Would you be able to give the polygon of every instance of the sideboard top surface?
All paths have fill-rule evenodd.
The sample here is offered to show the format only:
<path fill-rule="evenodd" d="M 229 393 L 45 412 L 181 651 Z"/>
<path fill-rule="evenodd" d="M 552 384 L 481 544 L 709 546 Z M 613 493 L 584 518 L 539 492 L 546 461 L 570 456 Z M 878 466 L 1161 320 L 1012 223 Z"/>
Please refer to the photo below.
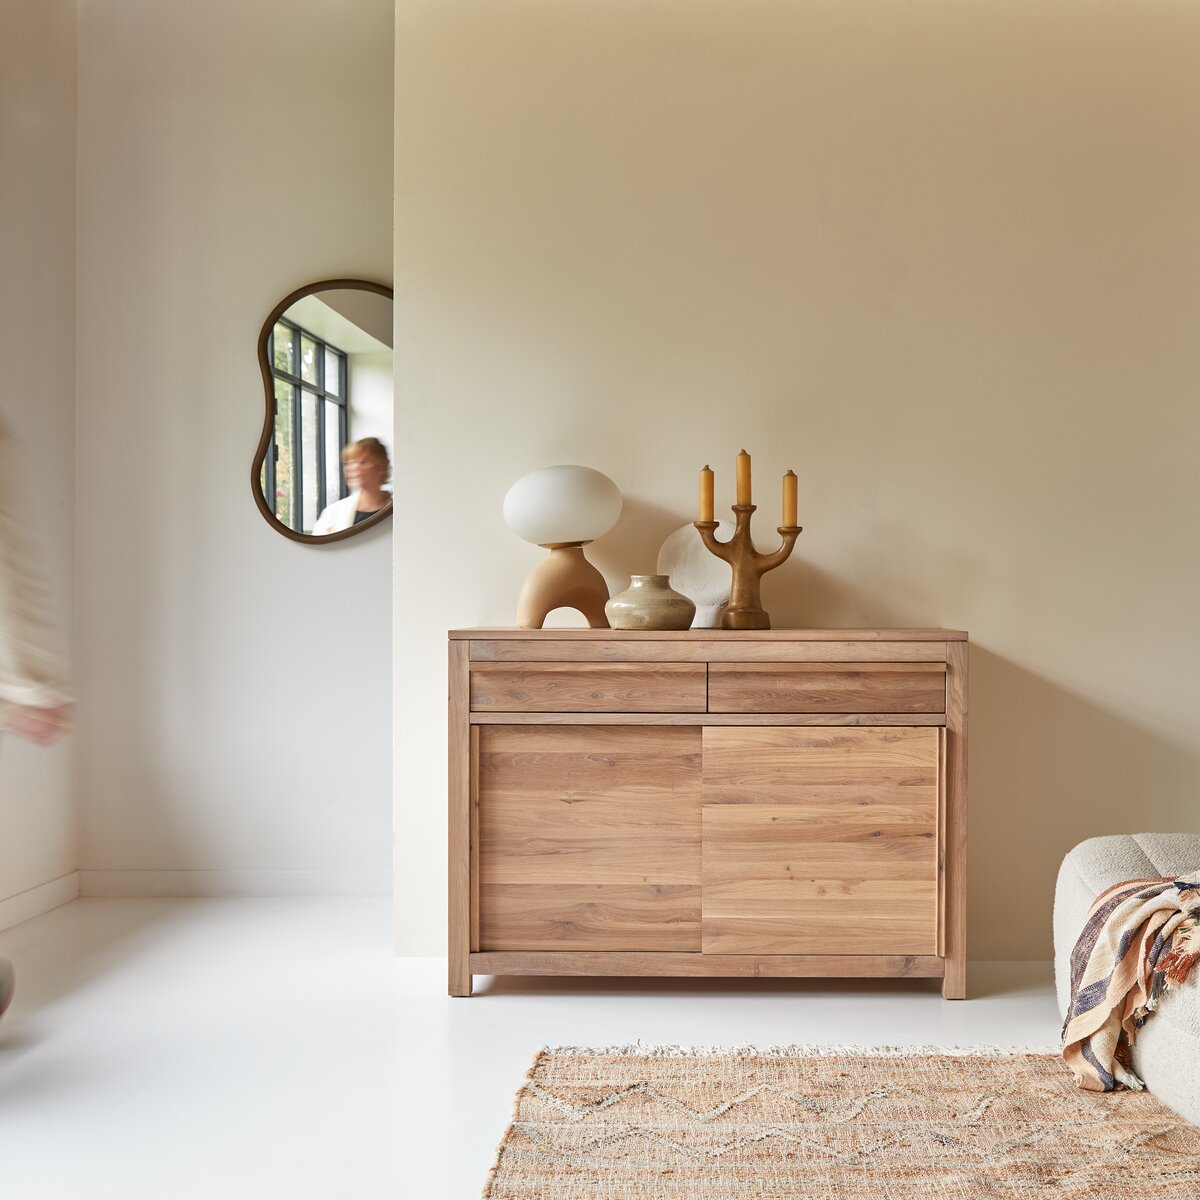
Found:
<path fill-rule="evenodd" d="M 591 641 L 727 641 L 731 642 L 768 641 L 780 642 L 813 641 L 869 642 L 968 641 L 967 631 L 944 629 L 776 629 L 749 631 L 716 629 L 692 629 L 681 631 L 654 631 L 577 628 L 558 628 L 535 630 L 510 627 L 449 630 L 448 637 L 452 640 L 488 640 L 511 639 Z"/>

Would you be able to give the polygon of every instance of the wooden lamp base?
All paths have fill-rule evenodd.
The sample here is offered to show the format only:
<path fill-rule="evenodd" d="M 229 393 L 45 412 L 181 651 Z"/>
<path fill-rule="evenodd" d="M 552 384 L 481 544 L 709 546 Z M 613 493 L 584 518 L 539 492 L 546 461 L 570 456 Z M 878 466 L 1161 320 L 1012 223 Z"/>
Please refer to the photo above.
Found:
<path fill-rule="evenodd" d="M 610 595 L 603 576 L 585 557 L 583 551 L 584 542 L 545 545 L 551 553 L 528 576 L 519 597 L 516 618 L 518 627 L 526 629 L 541 629 L 548 613 L 558 608 L 572 608 L 583 614 L 591 628 L 609 628 L 604 609 Z"/>

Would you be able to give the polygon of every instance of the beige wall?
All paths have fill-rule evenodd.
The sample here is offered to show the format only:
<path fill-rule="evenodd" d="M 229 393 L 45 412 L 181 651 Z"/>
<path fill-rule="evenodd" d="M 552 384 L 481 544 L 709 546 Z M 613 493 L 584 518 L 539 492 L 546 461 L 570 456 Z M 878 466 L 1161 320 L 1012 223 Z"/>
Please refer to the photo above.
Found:
<path fill-rule="evenodd" d="M 76 5 L 73 0 L 0 0 L 0 380 L 0 410 L 21 446 L 22 490 L 29 530 L 66 648 L 70 634 L 73 530 L 74 378 Z M 74 746 L 70 741 L 46 752 L 7 736 L 0 740 L 0 924 L 28 916 L 34 908 L 69 897 L 76 861 L 77 826 L 72 777 Z M 7 905 L 1 902 L 55 880 L 60 884 Z"/>
<path fill-rule="evenodd" d="M 732 458 L 742 444 L 754 453 L 757 498 L 772 517 L 782 470 L 798 470 L 803 533 L 797 554 L 765 587 L 777 625 L 951 625 L 972 631 L 971 951 L 978 957 L 1048 957 L 1050 897 L 1060 855 L 1083 836 L 1125 829 L 1200 829 L 1200 667 L 1197 463 L 1200 443 L 1200 7 L 1161 0 L 1032 2 L 679 0 L 525 1 L 407 0 L 399 5 L 397 74 L 398 366 L 409 467 L 398 476 L 398 507 L 413 512 L 396 552 L 398 908 L 402 949 L 438 953 L 444 925 L 444 628 L 510 621 L 522 576 L 540 555 L 507 532 L 499 512 L 504 489 L 525 470 L 577 461 L 610 473 L 627 497 L 624 518 L 592 551 L 613 585 L 652 566 L 661 537 L 691 517 L 697 467 L 714 464 L 720 505 L 730 503 Z"/>
<path fill-rule="evenodd" d="M 328 277 L 392 278 L 391 0 L 206 0 L 202 5 L 140 0 L 82 0 L 79 142 L 78 539 L 83 884 L 87 891 L 386 891 L 390 875 L 390 542 L 386 529 L 322 549 L 298 545 L 270 530 L 251 501 L 249 470 L 264 415 L 255 346 L 261 322 L 279 298 L 305 282 Z"/>

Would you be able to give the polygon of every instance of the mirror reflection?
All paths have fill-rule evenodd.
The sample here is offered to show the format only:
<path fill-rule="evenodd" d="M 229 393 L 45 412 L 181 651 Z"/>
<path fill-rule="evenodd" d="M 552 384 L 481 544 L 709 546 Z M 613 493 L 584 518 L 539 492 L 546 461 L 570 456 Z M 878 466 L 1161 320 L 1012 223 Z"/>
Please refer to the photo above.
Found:
<path fill-rule="evenodd" d="M 265 505 L 287 529 L 303 535 L 325 536 L 344 533 L 391 509 L 390 487 L 393 428 L 392 298 L 352 286 L 317 289 L 292 302 L 275 321 L 266 340 L 264 375 L 274 396 L 273 427 L 258 479 Z"/>

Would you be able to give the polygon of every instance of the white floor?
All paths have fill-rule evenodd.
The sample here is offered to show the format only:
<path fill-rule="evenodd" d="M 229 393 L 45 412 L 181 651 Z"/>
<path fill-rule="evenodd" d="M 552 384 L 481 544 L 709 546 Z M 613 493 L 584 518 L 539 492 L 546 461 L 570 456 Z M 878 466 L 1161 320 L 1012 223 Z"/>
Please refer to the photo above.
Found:
<path fill-rule="evenodd" d="M 0 1194 L 7 1200 L 54 1200 L 77 1196 L 147 1200 L 362 1200 L 375 1197 L 462 1200 L 477 1197 L 530 1060 L 541 1044 L 686 1043 L 1051 1044 L 1059 1024 L 1047 963 L 973 964 L 970 1002 L 943 1002 L 932 983 L 476 980 L 480 992 L 469 1001 L 445 998 L 442 961 L 391 957 L 390 904 L 381 900 L 81 900 L 0 934 L 0 954 L 18 962 L 19 997 L 0 1027 Z"/>

